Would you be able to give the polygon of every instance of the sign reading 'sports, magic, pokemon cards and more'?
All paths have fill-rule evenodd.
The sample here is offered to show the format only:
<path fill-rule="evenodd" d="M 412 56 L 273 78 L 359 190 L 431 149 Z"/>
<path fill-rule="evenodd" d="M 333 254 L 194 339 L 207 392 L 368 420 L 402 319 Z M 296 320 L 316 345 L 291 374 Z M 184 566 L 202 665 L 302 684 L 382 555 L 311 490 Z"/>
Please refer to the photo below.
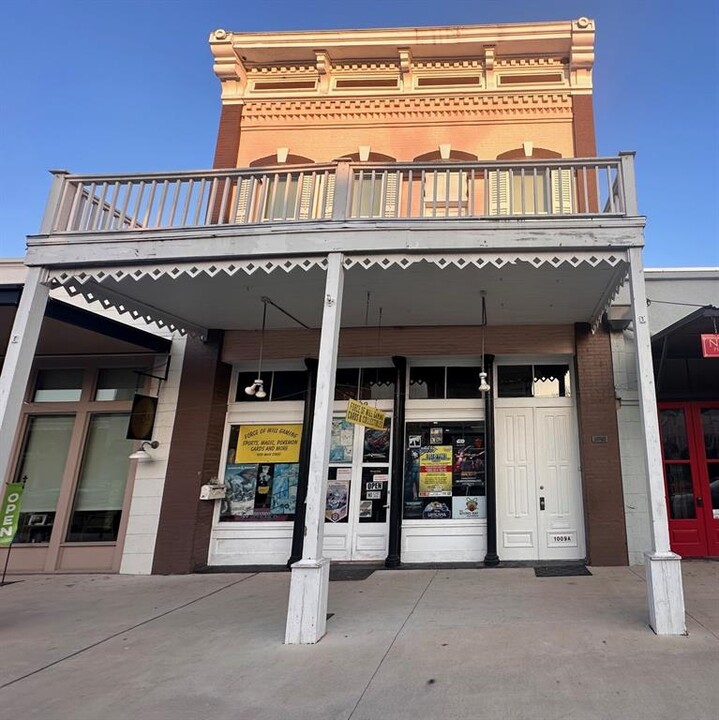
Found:
<path fill-rule="evenodd" d="M 236 451 L 235 463 L 293 463 L 298 462 L 302 428 L 302 424 L 273 424 L 269 425 L 241 425 Z"/>

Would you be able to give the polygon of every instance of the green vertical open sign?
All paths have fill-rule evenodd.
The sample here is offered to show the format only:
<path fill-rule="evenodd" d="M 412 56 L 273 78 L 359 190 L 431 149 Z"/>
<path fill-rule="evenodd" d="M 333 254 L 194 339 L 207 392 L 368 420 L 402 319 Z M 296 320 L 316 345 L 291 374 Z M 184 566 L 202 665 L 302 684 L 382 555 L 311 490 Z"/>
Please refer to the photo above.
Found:
<path fill-rule="evenodd" d="M 24 487 L 22 483 L 8 483 L 0 511 L 0 546 L 8 546 L 12 543 L 17 531 L 19 517 L 23 491 Z"/>

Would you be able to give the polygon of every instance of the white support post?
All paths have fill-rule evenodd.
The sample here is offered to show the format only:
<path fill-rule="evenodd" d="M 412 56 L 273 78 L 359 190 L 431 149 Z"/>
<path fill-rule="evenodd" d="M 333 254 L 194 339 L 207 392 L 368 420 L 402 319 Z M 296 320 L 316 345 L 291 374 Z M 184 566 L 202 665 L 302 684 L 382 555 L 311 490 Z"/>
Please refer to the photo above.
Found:
<path fill-rule="evenodd" d="M 302 559 L 292 565 L 292 569 L 285 640 L 286 644 L 315 644 L 325 635 L 330 561 L 322 556 L 329 456 L 339 335 L 341 317 L 344 274 L 342 253 L 331 253 L 328 260 L 318 364 L 317 387 L 311 443 Z"/>
<path fill-rule="evenodd" d="M 11 459 L 11 453 L 20 417 L 27 384 L 32 366 L 50 288 L 42 284 L 46 274 L 45 268 L 33 267 L 28 270 L 23 290 L 16 313 L 0 378 L 0 483 L 7 475 Z"/>
<path fill-rule="evenodd" d="M 670 550 L 667 510 L 657 407 L 654 379 L 649 325 L 641 248 L 632 248 L 628 250 L 630 284 L 637 364 L 639 399 L 644 438 L 644 448 L 647 471 L 652 549 L 644 555 L 651 628 L 659 635 L 686 635 L 685 611 L 681 569 L 681 557 Z"/>

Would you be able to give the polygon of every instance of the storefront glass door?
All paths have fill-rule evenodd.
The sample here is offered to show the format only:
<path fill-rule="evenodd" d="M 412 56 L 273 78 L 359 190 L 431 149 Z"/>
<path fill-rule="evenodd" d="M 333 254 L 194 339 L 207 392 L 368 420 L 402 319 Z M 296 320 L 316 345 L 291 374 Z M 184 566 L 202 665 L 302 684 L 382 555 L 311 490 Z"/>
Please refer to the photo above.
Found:
<path fill-rule="evenodd" d="M 719 556 L 719 402 L 688 402 L 684 403 L 660 403 L 659 411 L 665 481 L 666 486 L 671 548 L 681 556 L 692 557 Z"/>
<path fill-rule="evenodd" d="M 350 423 L 343 418 L 335 418 L 333 422 L 325 517 L 324 555 L 334 560 L 383 560 L 387 553 L 390 494 L 391 424 L 389 417 L 384 430 L 374 430 Z"/>

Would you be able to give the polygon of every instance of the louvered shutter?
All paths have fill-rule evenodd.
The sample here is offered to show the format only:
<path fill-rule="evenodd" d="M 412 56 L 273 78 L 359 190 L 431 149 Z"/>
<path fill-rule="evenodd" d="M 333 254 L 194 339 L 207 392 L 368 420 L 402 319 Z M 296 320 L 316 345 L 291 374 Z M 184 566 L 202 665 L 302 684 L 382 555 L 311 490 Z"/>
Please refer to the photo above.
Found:
<path fill-rule="evenodd" d="M 510 182 L 510 173 L 507 171 L 497 171 L 490 171 L 488 175 L 489 189 L 489 215 L 510 215 L 510 193 L 511 189 Z"/>
<path fill-rule="evenodd" d="M 335 175 L 327 173 L 321 174 L 309 174 L 303 176 L 302 181 L 298 220 L 306 220 L 327 219 L 331 218 L 334 199 Z M 324 200 L 324 208 L 322 206 Z"/>
<path fill-rule="evenodd" d="M 317 178 L 320 189 L 318 196 L 321 203 L 322 195 L 321 189 L 323 185 L 326 185 L 326 190 L 324 208 L 318 213 L 321 219 L 331 219 L 332 217 L 334 202 L 335 178 L 335 174 L 326 174 Z"/>
<path fill-rule="evenodd" d="M 313 218 L 313 196 L 317 187 L 315 182 L 316 178 L 314 175 L 303 175 L 299 195 L 299 207 L 297 220 L 307 220 Z M 295 182 L 300 182 L 298 178 Z"/>
<path fill-rule="evenodd" d="M 399 180 L 397 172 L 386 171 L 385 180 L 385 186 L 384 205 L 382 217 L 397 217 L 398 213 L 398 204 Z"/>
<path fill-rule="evenodd" d="M 252 222 L 251 213 L 251 202 L 252 178 L 243 178 L 238 181 L 237 189 L 236 222 L 242 224 Z"/>
<path fill-rule="evenodd" d="M 551 193 L 551 202 L 552 214 L 572 214 L 574 205 L 573 200 L 573 178 L 571 169 L 553 169 L 550 171 Z"/>

